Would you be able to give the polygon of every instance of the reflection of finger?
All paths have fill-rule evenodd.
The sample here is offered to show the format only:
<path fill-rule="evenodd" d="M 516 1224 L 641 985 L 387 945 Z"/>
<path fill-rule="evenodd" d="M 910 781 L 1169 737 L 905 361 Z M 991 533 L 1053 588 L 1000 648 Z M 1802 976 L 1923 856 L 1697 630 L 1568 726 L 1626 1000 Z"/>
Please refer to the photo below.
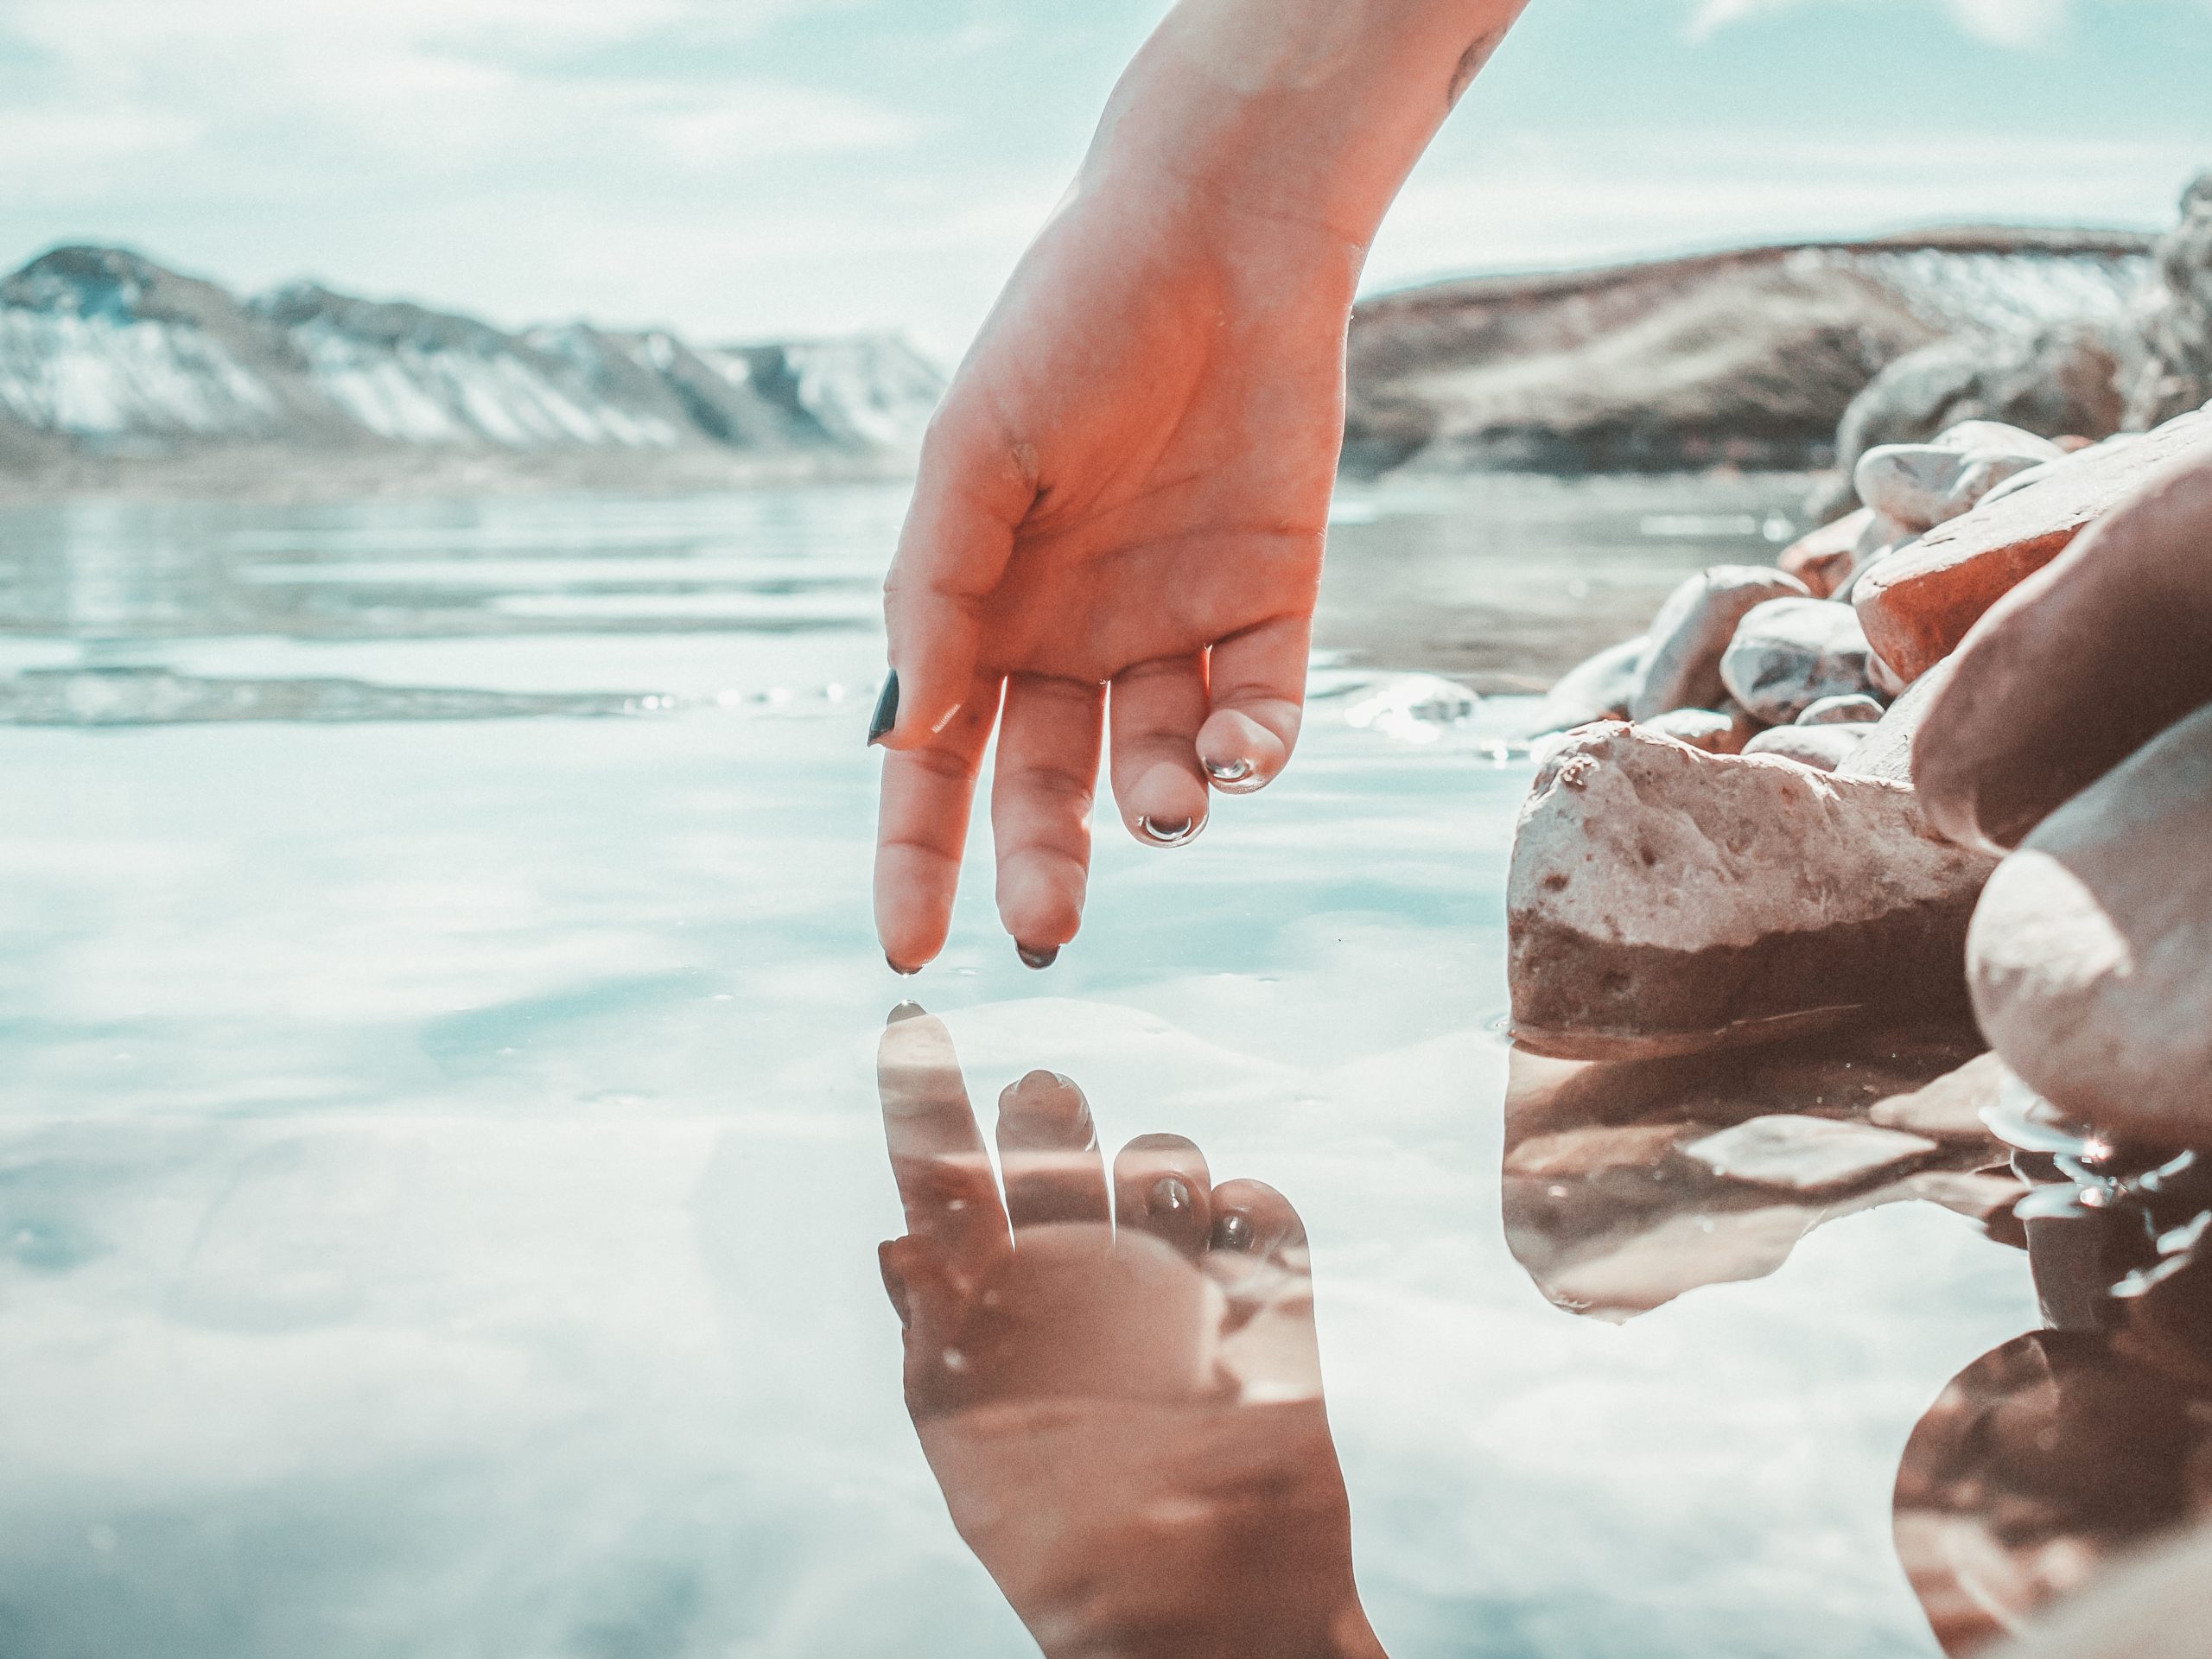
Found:
<path fill-rule="evenodd" d="M 1098 765 L 1105 691 L 1103 685 L 1038 676 L 1017 676 L 1008 682 L 994 771 L 992 809 L 999 911 L 1026 963 L 1046 967 L 1079 929 L 1090 846 L 1090 817 Z"/>
<path fill-rule="evenodd" d="M 884 1031 L 879 1047 L 879 1083 L 887 1147 L 911 1235 L 974 1271 L 1009 1248 L 1004 1216 L 949 1034 L 939 1020 L 902 1007 Z"/>
<path fill-rule="evenodd" d="M 1210 1247 L 1214 1254 L 1277 1260 L 1304 1272 L 1306 1239 L 1301 1220 L 1286 1198 L 1273 1187 L 1255 1180 L 1236 1179 L 1217 1185 L 1211 1193 L 1212 1225 Z"/>
<path fill-rule="evenodd" d="M 1206 783 L 1198 760 L 1197 735 L 1207 712 L 1204 658 L 1195 654 L 1138 664 L 1114 677 L 1111 696 L 1110 768 L 1114 793 L 1125 823 L 1140 841 L 1160 846 L 1179 845 L 1192 839 L 1204 826 L 1208 806 Z"/>
<path fill-rule="evenodd" d="M 887 755 L 882 775 L 874 882 L 875 912 L 879 938 L 893 966 L 904 973 L 917 970 L 941 950 L 948 931 L 975 784 L 982 753 L 998 712 L 998 689 L 980 680 L 970 686 L 967 702 L 948 727 L 918 747 Z"/>
<path fill-rule="evenodd" d="M 1014 531 L 1035 498 L 1035 480 L 1019 448 L 973 411 L 975 400 L 956 393 L 946 399 L 925 444 L 916 488 L 884 591 L 890 663 L 897 671 L 899 690 L 896 722 L 879 740 L 893 751 L 920 749 L 940 730 L 950 711 L 965 703 L 976 670 L 983 599 L 998 584 L 1011 555 Z"/>
<path fill-rule="evenodd" d="M 1196 747 L 1206 772 L 1216 787 L 1232 793 L 1249 792 L 1263 786 L 1281 772 L 1295 744 L 1301 722 L 1311 627 L 1309 616 L 1281 617 L 1219 642 L 1209 654 L 1210 713 L 1198 735 Z"/>
<path fill-rule="evenodd" d="M 1018 1235 L 1022 1228 L 1063 1222 L 1105 1223 L 1109 1218 L 1108 1192 L 1090 1112 L 1082 1091 L 1068 1078 L 1042 1070 L 1033 1071 L 1007 1089 L 1001 1096 L 997 1135 L 1007 1215 Z"/>
<path fill-rule="evenodd" d="M 1123 1148 L 1113 1165 L 1116 1228 L 1149 1232 L 1191 1257 L 1205 1249 L 1211 1230 L 1211 1176 L 1203 1152 L 1187 1138 L 1170 1134 L 1150 1134 L 1137 1137 Z"/>
<path fill-rule="evenodd" d="M 1320 1398 L 1321 1382 L 1306 1233 L 1298 1214 L 1278 1192 L 1261 1182 L 1239 1179 L 1217 1185 L 1212 1195 L 1214 1222 L 1211 1246 L 1202 1261 L 1203 1270 L 1224 1289 L 1230 1300 L 1221 1361 L 1246 1403 Z"/>

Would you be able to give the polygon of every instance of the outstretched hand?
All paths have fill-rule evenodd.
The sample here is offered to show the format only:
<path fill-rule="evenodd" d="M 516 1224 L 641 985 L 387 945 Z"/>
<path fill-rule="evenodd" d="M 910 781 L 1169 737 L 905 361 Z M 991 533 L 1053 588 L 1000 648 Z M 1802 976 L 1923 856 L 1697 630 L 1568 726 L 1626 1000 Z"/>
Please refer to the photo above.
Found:
<path fill-rule="evenodd" d="M 1190 841 L 1205 824 L 1211 791 L 1249 792 L 1281 772 L 1298 733 L 1323 535 L 1341 435 L 1344 333 L 1361 250 L 1338 232 L 1226 204 L 1203 187 L 1153 181 L 1142 190 L 1096 183 L 1078 188 L 1024 259 L 948 392 L 925 442 L 918 484 L 885 592 L 892 664 L 875 886 L 878 933 L 893 967 L 913 972 L 944 945 L 975 786 L 988 739 L 999 734 L 991 800 L 1000 916 L 1027 963 L 1042 968 L 1077 932 L 1086 890 L 1092 798 L 1103 746 L 1122 821 L 1141 842 L 1167 848 Z"/>

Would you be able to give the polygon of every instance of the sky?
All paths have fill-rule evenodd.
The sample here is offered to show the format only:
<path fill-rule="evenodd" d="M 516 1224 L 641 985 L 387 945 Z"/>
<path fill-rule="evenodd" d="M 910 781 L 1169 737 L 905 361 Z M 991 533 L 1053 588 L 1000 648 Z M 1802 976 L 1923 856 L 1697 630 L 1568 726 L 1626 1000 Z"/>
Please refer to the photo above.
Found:
<path fill-rule="evenodd" d="M 727 341 L 895 327 L 943 359 L 957 356 L 1020 249 L 1065 188 L 1115 75 L 1166 9 L 1165 0 L 0 0 L 0 264 L 64 241 L 116 242 L 246 290 L 308 275 L 348 291 L 423 300 L 512 325 L 582 316 Z M 2188 178 L 2212 164 L 2212 0 L 1537 0 L 1410 179 L 1370 259 L 1370 290 L 1451 272 L 1551 267 L 1761 239 L 1853 234 L 1960 220 L 2163 226 Z"/>

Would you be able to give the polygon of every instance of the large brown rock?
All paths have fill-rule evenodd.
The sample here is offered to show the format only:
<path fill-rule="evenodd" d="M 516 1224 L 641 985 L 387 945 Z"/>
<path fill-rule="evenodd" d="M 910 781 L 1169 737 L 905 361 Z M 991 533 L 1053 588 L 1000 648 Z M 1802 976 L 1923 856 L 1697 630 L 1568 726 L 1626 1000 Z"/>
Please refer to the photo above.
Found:
<path fill-rule="evenodd" d="M 2046 819 L 1993 875 L 1974 921 L 1968 946 L 1973 996 L 1980 1021 L 2005 1062 L 2027 1084 L 2069 1114 L 2125 1135 L 2168 1144 L 2204 1144 L 2212 1131 L 2212 707 L 2186 719 Z"/>
<path fill-rule="evenodd" d="M 2196 449 L 2196 461 L 2154 480 L 2100 521 L 2059 559 L 2023 583 L 1988 613 L 1948 664 L 1948 680 L 1934 697 L 1914 746 L 1913 776 L 1933 822 L 1954 837 L 2009 847 L 2051 810 L 2177 721 L 2212 700 L 2212 444 Z"/>
<path fill-rule="evenodd" d="M 2082 531 L 2177 460 L 2212 447 L 2212 415 L 2201 413 L 2179 418 L 2142 437 L 2100 446 L 2056 462 L 2033 482 L 1932 529 L 1916 543 L 1894 553 L 1859 575 L 1852 599 L 1872 648 L 1907 681 L 1916 679 L 1956 647 L 1974 623 L 2014 587 L 2060 556 Z"/>
<path fill-rule="evenodd" d="M 1516 1039 L 1536 1052 L 1573 1058 L 1633 1058 L 1735 1045 L 1840 1024 L 1868 1008 L 1905 1007 L 1923 1011 L 1961 1001 L 1966 923 L 1992 861 L 1946 842 L 1924 823 L 1911 789 L 1877 779 L 1831 777 L 1783 760 L 1713 755 L 1616 722 L 1577 732 L 1540 771 L 1518 826 L 1508 885 L 1510 970 Z"/>

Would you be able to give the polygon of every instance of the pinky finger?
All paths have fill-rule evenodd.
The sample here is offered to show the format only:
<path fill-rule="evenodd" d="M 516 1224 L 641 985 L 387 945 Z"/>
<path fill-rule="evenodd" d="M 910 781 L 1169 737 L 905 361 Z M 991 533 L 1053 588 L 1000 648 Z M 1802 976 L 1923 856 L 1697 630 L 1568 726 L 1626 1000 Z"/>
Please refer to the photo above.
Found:
<path fill-rule="evenodd" d="M 1281 772 L 1294 747 L 1301 724 L 1311 626 L 1309 617 L 1284 615 L 1230 637 L 1212 647 L 1209 660 L 1211 713 L 1198 734 L 1198 756 L 1214 787 L 1229 793 L 1248 793 L 1262 787 Z"/>

